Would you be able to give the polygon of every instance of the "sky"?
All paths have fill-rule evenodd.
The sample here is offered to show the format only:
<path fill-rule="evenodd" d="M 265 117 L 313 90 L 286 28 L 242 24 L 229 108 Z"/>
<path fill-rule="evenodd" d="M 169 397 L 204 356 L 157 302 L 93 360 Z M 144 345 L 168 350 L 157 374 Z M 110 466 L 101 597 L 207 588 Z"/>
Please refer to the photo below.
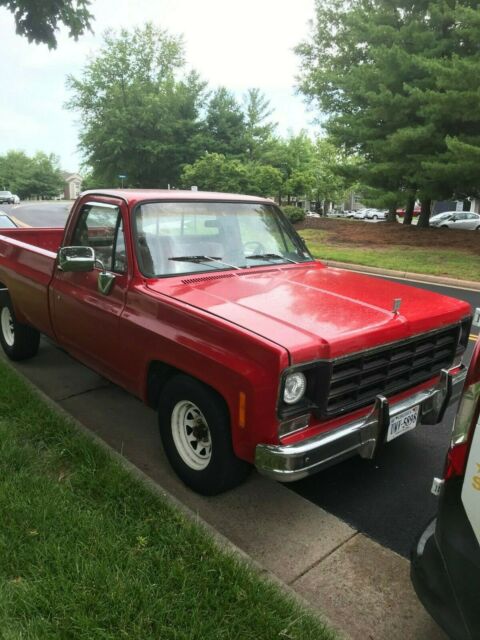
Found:
<path fill-rule="evenodd" d="M 23 150 L 29 155 L 39 151 L 58 154 L 62 169 L 74 172 L 80 169 L 82 160 L 81 151 L 78 147 L 78 115 L 63 108 L 70 95 L 64 82 L 68 74 L 79 76 L 87 61 L 101 47 L 103 31 L 108 28 L 132 27 L 150 21 L 174 35 L 183 35 L 188 66 L 197 70 L 210 87 L 226 86 L 240 99 L 249 87 L 258 87 L 265 93 L 274 111 L 271 119 L 278 124 L 280 134 L 297 133 L 303 128 L 313 133 L 316 129 L 313 123 L 315 114 L 308 110 L 301 97 L 295 94 L 295 77 L 298 72 L 298 60 L 292 48 L 309 34 L 308 23 L 314 16 L 314 0 L 297 0 L 293 3 L 276 0 L 243 0 L 239 2 L 219 0 L 92 0 L 90 11 L 94 14 L 93 33 L 88 33 L 75 42 L 67 37 L 66 30 L 59 32 L 57 50 L 49 51 L 47 46 L 28 43 L 27 39 L 16 35 L 13 16 L 6 8 L 0 8 L 0 73 L 2 88 L 0 96 L 0 155 L 11 149 Z"/>

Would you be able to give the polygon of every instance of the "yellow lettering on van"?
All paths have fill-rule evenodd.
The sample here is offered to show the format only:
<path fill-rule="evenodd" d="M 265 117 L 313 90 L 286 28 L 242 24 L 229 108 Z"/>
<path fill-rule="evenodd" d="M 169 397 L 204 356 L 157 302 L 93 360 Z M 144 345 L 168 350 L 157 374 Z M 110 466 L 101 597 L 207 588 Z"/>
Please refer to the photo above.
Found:
<path fill-rule="evenodd" d="M 472 485 L 475 490 L 480 491 L 480 476 L 478 475 L 476 476 L 474 476 L 472 480 Z"/>

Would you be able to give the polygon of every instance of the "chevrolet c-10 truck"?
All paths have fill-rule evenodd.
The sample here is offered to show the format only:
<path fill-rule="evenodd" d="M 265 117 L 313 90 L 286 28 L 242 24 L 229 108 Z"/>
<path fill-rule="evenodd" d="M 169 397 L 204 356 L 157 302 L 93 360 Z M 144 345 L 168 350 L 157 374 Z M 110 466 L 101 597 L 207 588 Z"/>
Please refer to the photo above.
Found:
<path fill-rule="evenodd" d="M 0 341 L 7 356 L 14 360 L 32 357 L 38 351 L 40 334 L 45 334 L 77 359 L 158 409 L 161 438 L 169 461 L 181 480 L 198 492 L 212 495 L 241 483 L 253 463 L 260 472 L 279 481 L 297 480 L 353 455 L 373 458 L 384 444 L 417 426 L 438 424 L 447 406 L 459 397 L 467 372 L 460 362 L 467 343 L 472 319 L 468 303 L 376 278 L 329 267 L 313 258 L 302 240 L 272 200 L 231 194 L 151 190 L 97 190 L 83 193 L 74 204 L 65 229 L 16 228 L 0 231 Z"/>

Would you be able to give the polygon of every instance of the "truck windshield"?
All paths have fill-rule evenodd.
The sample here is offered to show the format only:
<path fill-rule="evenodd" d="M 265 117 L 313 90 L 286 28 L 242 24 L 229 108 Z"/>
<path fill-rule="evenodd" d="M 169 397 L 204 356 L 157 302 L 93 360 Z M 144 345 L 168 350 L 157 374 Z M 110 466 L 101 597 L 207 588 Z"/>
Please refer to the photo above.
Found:
<path fill-rule="evenodd" d="M 179 202 L 147 202 L 138 206 L 134 215 L 136 249 L 139 265 L 144 275 L 154 277 L 220 270 L 306 262 L 314 260 L 298 235 L 275 206 L 251 203 L 198 202 Z"/>

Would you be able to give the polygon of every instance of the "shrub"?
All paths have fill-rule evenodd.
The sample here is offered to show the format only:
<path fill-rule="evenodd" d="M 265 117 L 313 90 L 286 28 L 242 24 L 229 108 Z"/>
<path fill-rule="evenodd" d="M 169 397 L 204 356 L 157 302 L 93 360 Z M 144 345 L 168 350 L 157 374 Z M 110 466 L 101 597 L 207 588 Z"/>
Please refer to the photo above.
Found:
<path fill-rule="evenodd" d="M 305 212 L 303 208 L 290 205 L 282 206 L 282 210 L 284 213 L 292 223 L 300 222 L 305 219 Z"/>

